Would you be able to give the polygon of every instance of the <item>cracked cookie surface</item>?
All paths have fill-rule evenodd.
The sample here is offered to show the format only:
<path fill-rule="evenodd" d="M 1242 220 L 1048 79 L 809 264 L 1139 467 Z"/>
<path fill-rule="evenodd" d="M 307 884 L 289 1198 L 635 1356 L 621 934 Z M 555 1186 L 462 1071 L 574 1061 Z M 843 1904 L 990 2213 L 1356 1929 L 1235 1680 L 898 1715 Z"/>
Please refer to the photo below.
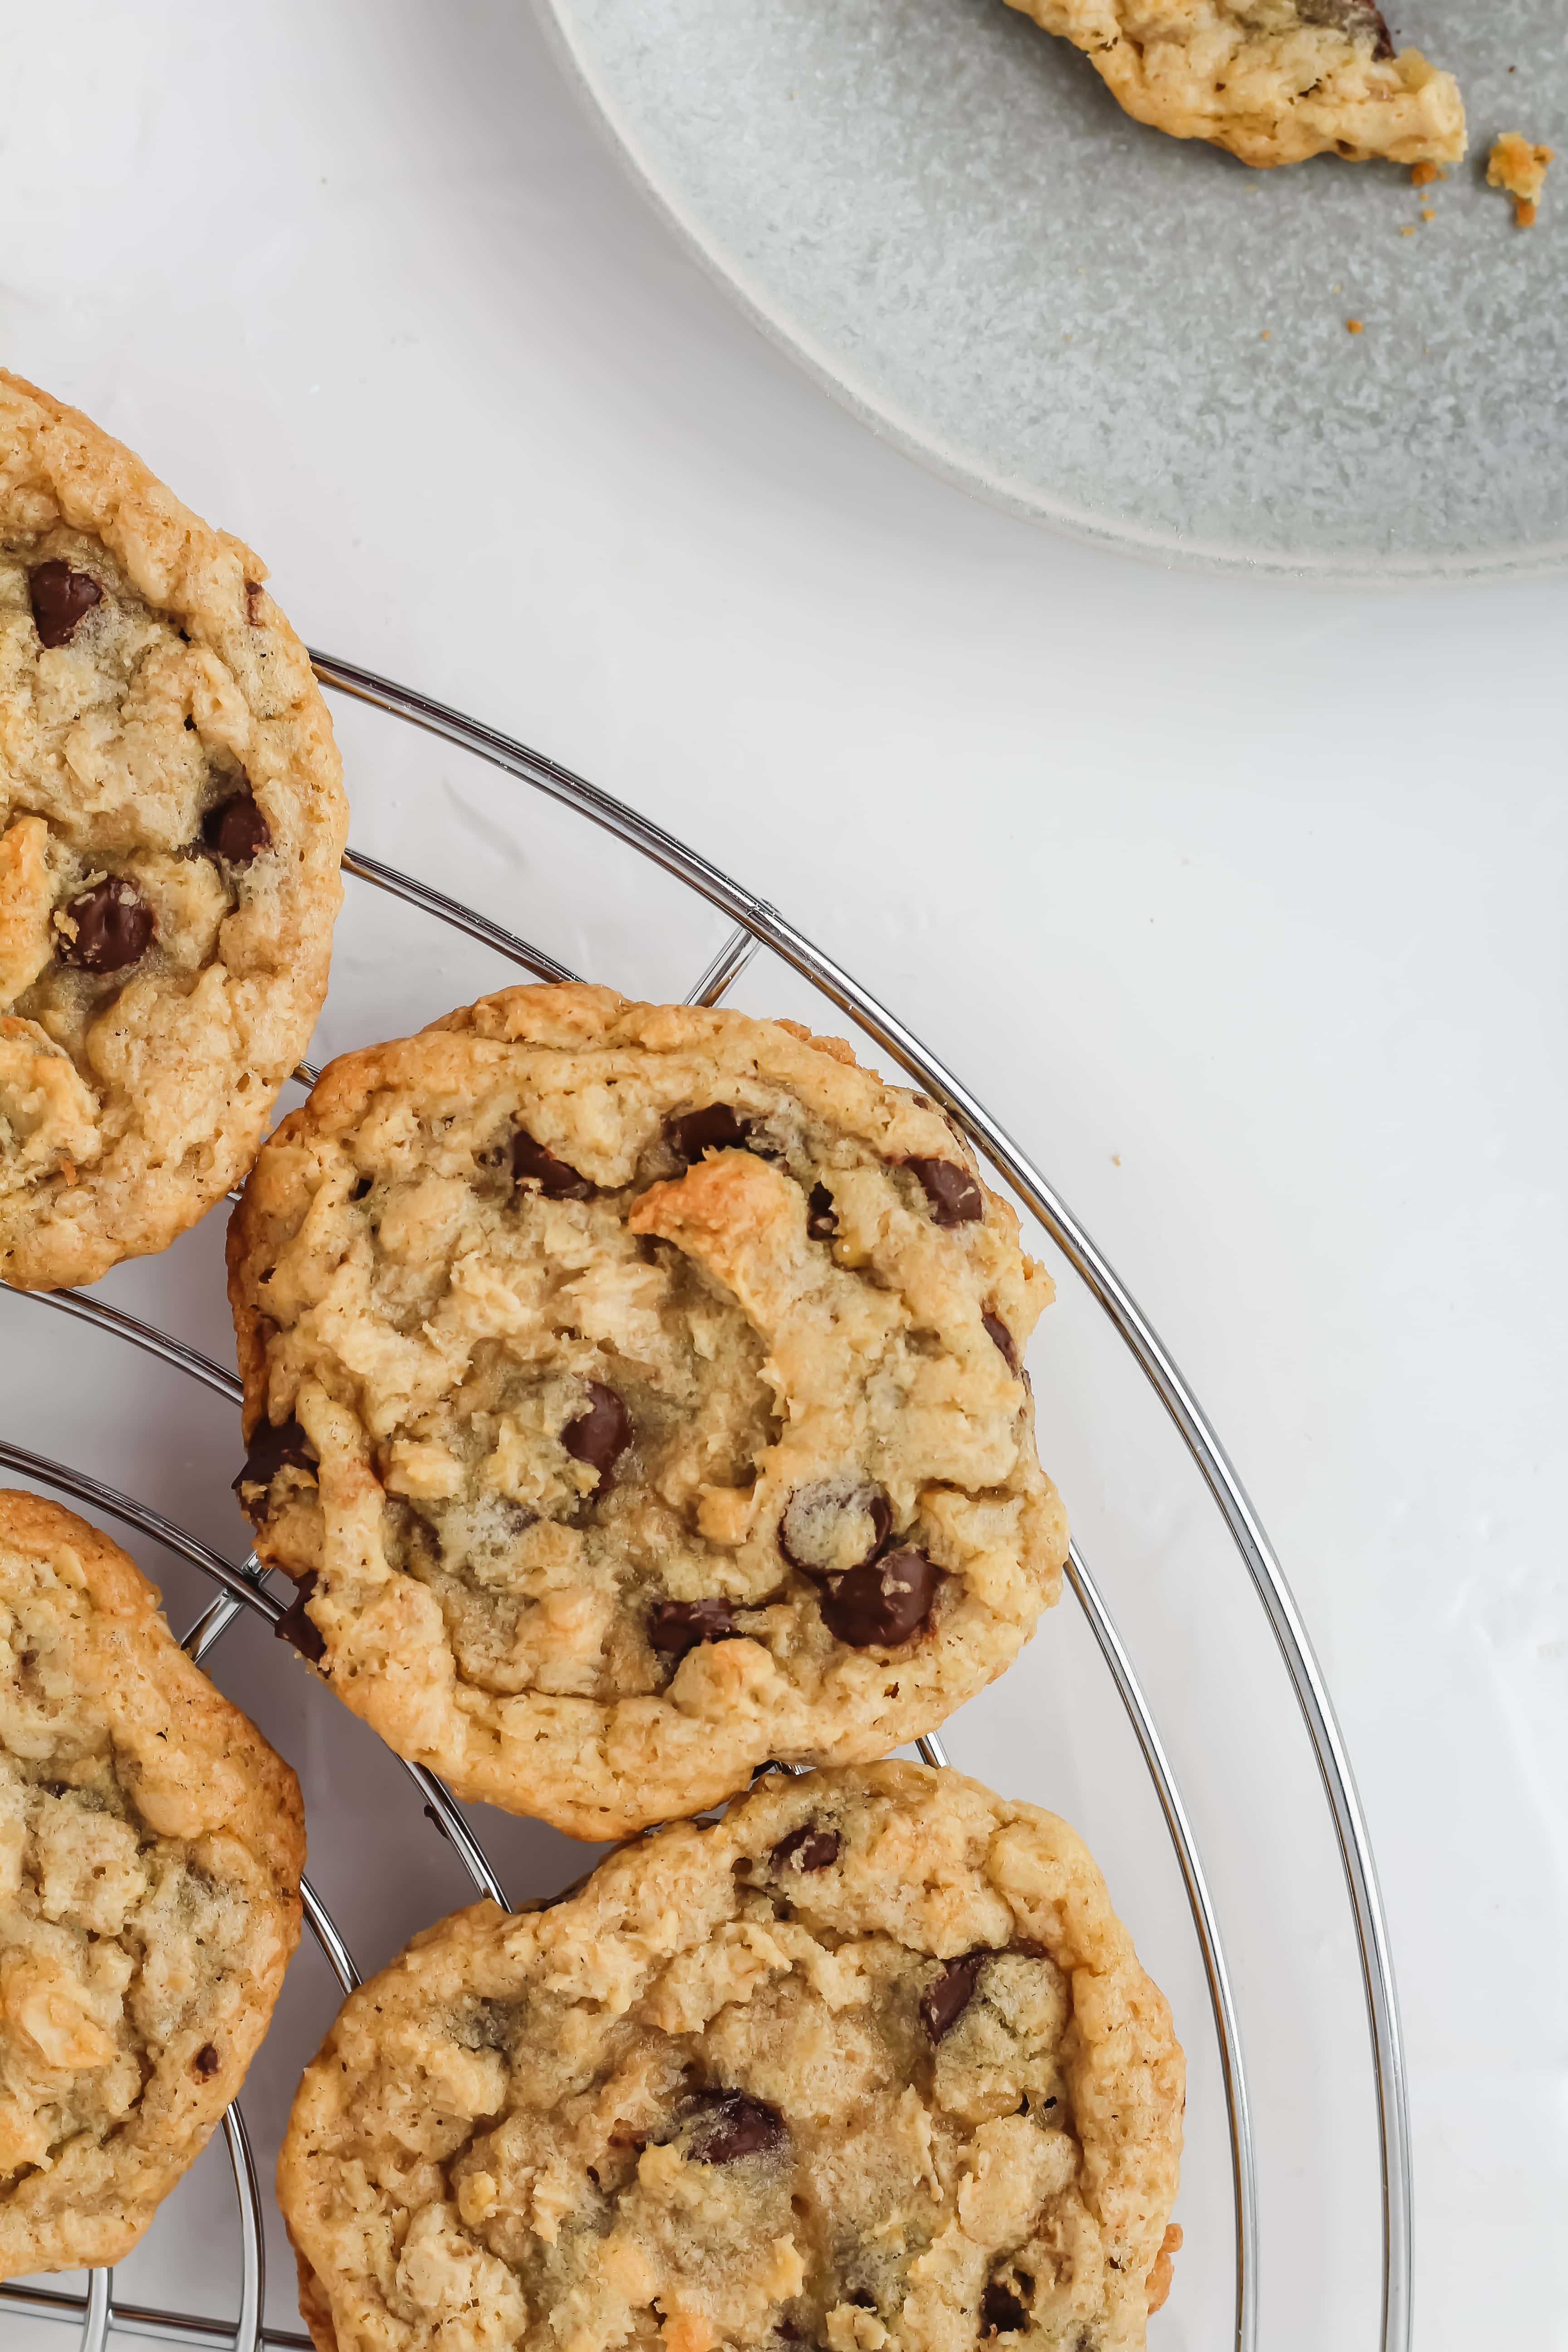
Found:
<path fill-rule="evenodd" d="M 348 2002 L 299 2088 L 280 2158 L 278 2192 L 300 2260 L 302 2307 L 320 2352 L 602 2352 L 627 2344 L 692 2352 L 808 2345 L 837 2352 L 969 2352 L 983 2336 L 1055 2352 L 1129 2352 L 1168 2280 L 1184 2069 L 1164 2000 L 1142 1969 L 1090 1856 L 1063 1822 L 956 1775 L 894 1763 L 767 1778 L 716 1825 L 677 1824 L 621 1849 L 565 1900 L 518 1916 L 482 1903 L 433 1927 Z"/>
<path fill-rule="evenodd" d="M 304 650 L 263 586 L 266 568 L 239 541 L 211 529 L 176 501 L 131 452 L 47 394 L 0 372 L 0 1279 L 28 1288 L 89 1283 L 122 1257 L 162 1249 L 229 1188 L 248 1164 L 279 1087 L 304 1051 L 324 993 L 347 816 L 331 730 Z"/>
<path fill-rule="evenodd" d="M 153 1588 L 125 1554 L 76 1516 L 25 1493 L 0 1493 L 0 2277 L 118 2262 L 212 2134 L 263 2036 L 298 1933 L 305 1838 L 294 1773 L 174 1643 Z"/>
<path fill-rule="evenodd" d="M 1456 81 L 1413 47 L 1395 53 L 1375 0 L 1008 0 L 1046 29 L 1082 49 L 1124 110 L 1139 121 L 1178 138 L 1196 138 L 1222 146 L 1248 164 L 1265 167 L 1299 162 L 1323 152 L 1354 161 L 1383 157 L 1405 163 L 1453 162 L 1466 148 L 1464 108 Z"/>
<path fill-rule="evenodd" d="M 339 1694 L 398 1750 L 479 1797 L 596 1838 L 695 1811 L 737 1790 L 763 1759 L 844 1762 L 879 1754 L 932 1727 L 1010 1663 L 1058 1589 L 1068 1538 L 1058 1498 L 1038 1466 L 1021 1353 L 1051 1286 L 1019 1247 L 1015 1214 L 978 1182 L 964 1148 L 936 1110 L 857 1066 L 846 1045 L 729 1012 L 629 1003 L 605 988 L 510 989 L 408 1040 L 342 1057 L 264 1147 L 230 1224 L 229 1264 L 250 1455 L 239 1483 L 262 1556 L 301 1580 L 298 1636 Z"/>

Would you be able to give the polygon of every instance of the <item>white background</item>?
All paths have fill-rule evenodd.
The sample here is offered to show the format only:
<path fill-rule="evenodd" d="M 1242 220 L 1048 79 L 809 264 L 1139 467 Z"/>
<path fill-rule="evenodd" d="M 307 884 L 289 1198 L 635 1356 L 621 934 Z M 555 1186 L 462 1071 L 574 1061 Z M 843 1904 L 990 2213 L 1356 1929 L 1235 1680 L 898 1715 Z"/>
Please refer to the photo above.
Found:
<path fill-rule="evenodd" d="M 1339 1702 L 1378 1846 L 1408 2030 L 1417 2168 L 1417 2343 L 1563 2345 L 1566 1585 L 1563 1536 L 1564 583 L 1358 596 L 1171 575 L 1060 542 L 979 506 L 878 446 L 746 328 L 645 211 L 566 96 L 523 6 L 334 0 L 7 8 L 0 121 L 0 355 L 127 438 L 190 503 L 256 544 L 301 633 L 506 727 L 661 819 L 777 902 L 904 1015 L 1036 1152 L 1173 1344 L 1236 1457 L 1287 1562 Z M 1154 1408 L 1068 1283 L 1034 1351 L 1044 1447 L 1171 1731 L 1231 1933 L 1259 2104 L 1266 2347 L 1371 2347 L 1375 2225 L 1363 2032 L 1344 1911 L 1304 1747 L 1241 1577 Z M 1175 2010 L 1194 2063 L 1184 2269 L 1157 2347 L 1226 2342 L 1225 2168 L 1203 1985 L 1153 1814 L 1069 1604 L 952 1737 L 960 1761 L 1079 1821 Z M 342 727 L 358 845 L 418 869 L 626 987 L 680 993 L 720 934 L 499 784 L 363 719 Z M 132 1489 L 238 1556 L 233 1422 L 221 1404 L 25 1300 L 0 1301 L 0 1430 Z M 273 1644 L 237 1628 L 216 1669 L 301 1769 L 315 1870 L 366 1965 L 465 1893 L 390 1763 Z M 495 964 L 351 900 L 321 1047 L 395 1033 L 499 980 Z M 215 2151 L 127 2271 L 124 2293 L 226 2309 L 233 2226 Z M 160 1261 L 119 1271 L 103 1292 L 229 1360 L 216 1219 Z M 320 1959 L 304 1952 L 246 2100 L 268 2164 L 294 2075 L 334 2006 Z M 486 1816 L 515 1893 L 576 1874 L 567 1842 Z M 138 1545 L 183 1623 L 196 1583 Z M 739 1001 L 797 1011 L 798 992 L 759 974 Z M 269 2308 L 294 2326 L 280 2238 Z M 69 2340 L 7 2320 L 6 2344 Z"/>

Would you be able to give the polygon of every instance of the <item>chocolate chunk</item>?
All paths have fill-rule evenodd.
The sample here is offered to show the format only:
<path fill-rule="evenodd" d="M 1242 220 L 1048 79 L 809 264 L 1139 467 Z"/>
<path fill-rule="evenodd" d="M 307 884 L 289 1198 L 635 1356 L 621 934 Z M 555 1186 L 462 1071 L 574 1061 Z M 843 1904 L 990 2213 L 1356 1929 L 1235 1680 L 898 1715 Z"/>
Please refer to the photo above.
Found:
<path fill-rule="evenodd" d="M 861 1565 L 843 1576 L 824 1594 L 820 1604 L 823 1619 L 837 1640 L 851 1646 L 900 1646 L 923 1631 L 942 1578 L 939 1569 L 922 1551 L 908 1547 Z"/>
<path fill-rule="evenodd" d="M 629 1412 L 617 1392 L 601 1382 L 590 1381 L 587 1384 L 588 1408 L 564 1426 L 560 1439 L 567 1453 L 598 1473 L 598 1493 L 606 1494 L 612 1486 L 615 1466 L 633 1441 L 633 1426 Z"/>
<path fill-rule="evenodd" d="M 261 617 L 261 601 L 265 593 L 261 583 L 247 580 L 244 584 L 247 621 L 252 626 L 259 625 Z"/>
<path fill-rule="evenodd" d="M 816 1872 L 829 1867 L 837 1859 L 841 1848 L 841 1837 L 837 1832 L 819 1830 L 808 1822 L 778 1842 L 772 1849 L 770 1859 L 774 1872 Z"/>
<path fill-rule="evenodd" d="M 808 1197 L 806 1226 L 808 1237 L 818 1240 L 831 1240 L 837 1233 L 837 1221 L 832 1195 L 827 1187 L 820 1182 L 815 1184 Z"/>
<path fill-rule="evenodd" d="M 678 1660 L 700 1643 L 729 1638 L 733 1633 L 733 1612 L 729 1600 L 717 1596 L 706 1596 L 690 1602 L 664 1600 L 651 1611 L 647 1623 L 647 1642 L 656 1652 Z"/>
<path fill-rule="evenodd" d="M 1000 2280 L 993 2280 L 986 2285 L 982 2297 L 980 2313 L 983 2335 L 989 2336 L 1000 2333 L 1017 2333 L 1025 2330 L 1028 2323 L 1027 2310 L 1016 2294 Z"/>
<path fill-rule="evenodd" d="M 715 1104 L 669 1119 L 666 1132 L 676 1151 L 689 1164 L 699 1162 L 709 1150 L 746 1148 L 750 1125 L 742 1119 L 730 1105 Z"/>
<path fill-rule="evenodd" d="M 1003 1356 L 1010 1370 L 1016 1375 L 1019 1369 L 1018 1356 L 1013 1338 L 1005 1322 L 992 1312 L 986 1311 L 982 1316 L 983 1327 Z"/>
<path fill-rule="evenodd" d="M 548 1199 L 587 1199 L 594 1187 L 571 1166 L 549 1151 L 521 1126 L 514 1132 L 511 1147 L 511 1168 L 514 1182 L 535 1188 Z"/>
<path fill-rule="evenodd" d="M 792 1491 L 780 1522 L 777 1539 L 782 1555 L 801 1572 L 819 1578 L 846 1573 L 875 1559 L 886 1542 L 891 1528 L 890 1504 L 880 1488 L 850 1476 L 817 1481 Z"/>
<path fill-rule="evenodd" d="M 1297 13 L 1302 23 L 1336 29 L 1350 40 L 1370 40 L 1373 60 L 1393 58 L 1394 51 L 1385 20 L 1373 0 L 1297 0 Z"/>
<path fill-rule="evenodd" d="M 783 2118 L 774 2108 L 733 2089 L 700 2093 L 697 2103 L 701 2116 L 689 2141 L 690 2155 L 709 2164 L 727 2164 L 752 2155 L 770 2152 L 782 2145 L 787 2134 Z"/>
<path fill-rule="evenodd" d="M 915 1156 L 908 1159 L 903 1163 L 916 1177 L 930 1202 L 935 1224 L 949 1227 L 980 1220 L 984 1213 L 983 1195 L 975 1180 L 959 1164 L 944 1159 Z"/>
<path fill-rule="evenodd" d="M 55 558 L 31 568 L 28 573 L 29 595 L 37 628 L 42 646 L 50 649 L 68 644 L 83 617 L 103 600 L 101 587 L 89 574 L 73 571 L 66 562 Z"/>
<path fill-rule="evenodd" d="M 208 810 L 203 821 L 203 836 L 205 845 L 231 866 L 245 866 L 271 846 L 271 828 L 248 788 Z"/>
<path fill-rule="evenodd" d="M 207 2080 L 218 2072 L 221 2062 L 214 2043 L 206 2042 L 195 2053 L 192 2062 L 193 2072 L 201 2079 Z"/>
<path fill-rule="evenodd" d="M 233 1482 L 233 1491 L 243 1500 L 242 1489 L 248 1485 L 265 1489 L 284 1466 L 293 1466 L 314 1475 L 318 1465 L 308 1436 L 298 1420 L 291 1418 L 281 1423 L 259 1423 L 252 1432 L 244 1465 Z"/>
<path fill-rule="evenodd" d="M 116 971 L 134 964 L 147 950 L 155 930 L 153 913 L 132 884 L 122 877 L 110 877 L 69 901 L 62 911 L 76 927 L 74 938 L 63 932 L 57 933 L 58 959 L 68 966 L 97 973 Z"/>
<path fill-rule="evenodd" d="M 918 2007 L 924 2029 L 933 2043 L 939 2043 L 956 2023 L 972 2000 L 982 1966 L 992 1954 L 982 1948 L 949 1961 L 921 1995 Z"/>
<path fill-rule="evenodd" d="M 314 1664 L 319 1664 L 325 1653 L 324 1636 L 306 1612 L 306 1604 L 316 1589 L 318 1579 L 316 1571 L 308 1571 L 299 1581 L 295 1596 L 274 1626 L 274 1634 L 294 1646 L 306 1659 Z"/>

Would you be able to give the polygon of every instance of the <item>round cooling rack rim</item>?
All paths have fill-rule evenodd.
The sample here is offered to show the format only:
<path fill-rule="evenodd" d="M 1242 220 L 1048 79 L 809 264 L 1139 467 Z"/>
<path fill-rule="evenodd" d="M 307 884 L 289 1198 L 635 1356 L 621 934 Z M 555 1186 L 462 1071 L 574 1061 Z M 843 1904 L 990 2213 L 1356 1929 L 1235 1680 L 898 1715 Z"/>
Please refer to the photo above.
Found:
<path fill-rule="evenodd" d="M 1229 1458 L 1175 1362 L 1097 1245 L 1046 1179 L 974 1097 L 891 1013 L 777 911 L 663 828 L 543 755 L 437 701 L 346 661 L 311 654 L 320 683 L 477 756 L 613 835 L 731 919 L 733 925 L 686 1001 L 716 1005 L 761 947 L 766 947 L 848 1017 L 948 1113 L 1047 1234 L 1115 1326 L 1176 1425 L 1240 1553 L 1292 1684 L 1334 1823 L 1357 1937 L 1368 2015 L 1382 2164 L 1383 2215 L 1382 2352 L 1409 2352 L 1411 2188 L 1405 2078 L 1394 1973 L 1368 1832 L 1344 1746 L 1320 1668 L 1279 1561 Z M 1075 1543 L 1067 1573 L 1127 1714 L 1152 1783 L 1181 1872 L 1208 1985 L 1229 2126 L 1236 2242 L 1235 2347 L 1255 2352 L 1258 2322 L 1258 2221 L 1253 2123 L 1239 2022 L 1216 1910 L 1173 1766 L 1117 1624 Z M 0 2302 L 24 2315 L 77 2323 L 82 2352 L 101 2352 L 109 2332 L 234 2352 L 296 2352 L 309 2338 L 264 2327 L 261 2209 L 240 2111 L 231 2106 L 225 2122 L 241 2218 L 242 2279 L 236 2323 L 113 2303 L 110 2271 L 90 2272 L 86 2295 L 0 2284 Z M 285 1605 L 266 1591 L 254 1553 L 237 1569 L 155 1511 L 66 1465 L 0 1441 L 0 1463 L 106 1512 L 185 1559 L 221 1588 L 183 1643 L 199 1660 L 247 1610 L 279 1629 Z M 419 908 L 547 982 L 575 977 L 558 959 L 442 893 L 349 847 L 343 871 Z M 142 1349 L 237 1404 L 240 1384 L 208 1358 L 135 1318 L 76 1291 L 25 1294 Z M 475 1887 L 506 1907 L 506 1895 L 465 1816 L 434 1774 L 404 1761 L 429 1820 L 451 1844 Z M 300 1888 L 306 1919 L 344 1993 L 360 1979 L 346 1945 L 314 1887 Z M 935 1733 L 917 1744 L 928 1764 L 949 1760 Z M 302 1063 L 294 1075 L 308 1085 L 319 1074 Z"/>

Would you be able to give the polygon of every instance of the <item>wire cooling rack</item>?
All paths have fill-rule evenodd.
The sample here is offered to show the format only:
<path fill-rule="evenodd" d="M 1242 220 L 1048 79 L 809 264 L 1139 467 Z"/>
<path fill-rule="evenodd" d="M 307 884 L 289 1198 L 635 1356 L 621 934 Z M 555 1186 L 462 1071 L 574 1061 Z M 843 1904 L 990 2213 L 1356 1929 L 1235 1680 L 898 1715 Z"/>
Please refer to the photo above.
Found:
<path fill-rule="evenodd" d="M 1365 1994 L 1382 2168 L 1382 2352 L 1409 2352 L 1412 2205 L 1406 2090 L 1394 1974 L 1371 1844 L 1342 1734 L 1316 1657 L 1279 1561 L 1235 1468 L 1179 1368 L 1110 1264 L 1049 1183 L 970 1091 L 883 1006 L 781 915 L 667 832 L 550 760 L 443 705 L 342 660 L 312 656 L 321 684 L 473 754 L 613 835 L 732 920 L 733 927 L 685 1001 L 717 1005 L 761 947 L 769 950 L 850 1020 L 949 1114 L 1047 1234 L 1115 1327 L 1173 1420 L 1237 1549 L 1291 1683 L 1321 1780 L 1343 1869 Z M 1146 1762 L 1181 1874 L 1207 1982 L 1228 2123 L 1235 2234 L 1235 2347 L 1254 2352 L 1258 2342 L 1258 2202 L 1252 2111 L 1236 2000 L 1216 1912 L 1189 1815 L 1152 1712 L 1117 1625 L 1075 1541 L 1066 1572 Z M 0 2309 L 74 2326 L 81 2352 L 103 2352 L 111 2332 L 210 2352 L 310 2352 L 305 2334 L 264 2326 L 264 2219 L 249 2140 L 237 2104 L 224 2117 L 240 2220 L 241 2277 L 237 2317 L 206 2317 L 116 2300 L 112 2270 L 90 2271 L 85 2294 L 22 2283 L 0 2284 Z M 219 1591 L 184 1639 L 188 1654 L 201 1661 L 244 1611 L 275 1626 L 284 1612 L 253 1553 L 237 1568 L 159 1512 L 71 1467 L 0 1440 L 0 1464 L 129 1526 L 201 1571 Z M 576 978 L 558 959 L 439 891 L 351 847 L 342 856 L 344 873 L 412 905 L 544 981 Z M 240 1384 L 212 1360 L 150 1325 L 79 1292 L 21 1294 L 149 1353 L 237 1406 Z M 508 1906 L 499 1874 L 447 1790 L 425 1768 L 405 1763 L 433 1827 L 449 1843 L 477 1892 Z M 344 1994 L 360 1980 L 348 1945 L 309 1880 L 300 1888 L 306 1919 Z M 939 1737 L 918 1743 L 928 1763 L 949 1761 Z M 303 1062 L 295 1076 L 309 1085 L 318 1073 Z"/>

